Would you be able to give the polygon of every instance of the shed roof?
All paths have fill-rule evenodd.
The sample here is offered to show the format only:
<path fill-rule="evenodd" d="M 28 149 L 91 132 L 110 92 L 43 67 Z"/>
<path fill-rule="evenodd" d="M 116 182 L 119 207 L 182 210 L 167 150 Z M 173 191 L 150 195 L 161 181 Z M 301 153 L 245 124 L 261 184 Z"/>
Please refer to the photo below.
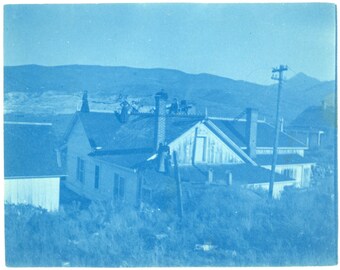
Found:
<path fill-rule="evenodd" d="M 5 178 L 26 177 L 40 177 L 59 176 L 63 174 L 62 169 L 58 167 L 55 149 L 55 137 L 52 131 L 52 125 L 49 124 L 5 122 L 4 127 L 4 164 Z"/>
<path fill-rule="evenodd" d="M 269 182 L 271 171 L 267 169 L 249 164 L 245 163 L 241 164 L 219 165 L 206 165 L 184 166 L 180 167 L 180 171 L 182 178 L 196 182 L 206 182 L 208 178 L 208 173 L 209 169 L 213 170 L 213 174 L 215 179 L 226 179 L 226 173 L 231 171 L 233 182 L 241 184 L 249 184 L 264 183 Z M 290 181 L 295 180 L 281 174 L 276 174 L 275 181 L 279 182 L 286 181 Z"/>
<path fill-rule="evenodd" d="M 206 184 L 208 181 L 208 171 L 213 170 L 213 183 L 220 184 L 227 184 L 227 173 L 231 172 L 233 184 L 240 185 L 269 183 L 271 172 L 270 170 L 254 165 L 248 164 L 216 165 L 211 164 L 207 165 L 203 165 L 187 166 L 189 165 L 178 166 L 182 182 L 189 182 L 193 184 Z M 143 170 L 143 175 L 145 179 L 145 183 L 148 185 L 153 186 L 159 182 L 165 181 L 166 182 L 172 182 L 175 186 L 174 173 L 173 167 L 171 170 L 169 176 L 163 173 L 157 172 L 152 165 L 145 170 Z M 276 173 L 275 182 L 294 181 L 294 179 L 284 175 Z"/>

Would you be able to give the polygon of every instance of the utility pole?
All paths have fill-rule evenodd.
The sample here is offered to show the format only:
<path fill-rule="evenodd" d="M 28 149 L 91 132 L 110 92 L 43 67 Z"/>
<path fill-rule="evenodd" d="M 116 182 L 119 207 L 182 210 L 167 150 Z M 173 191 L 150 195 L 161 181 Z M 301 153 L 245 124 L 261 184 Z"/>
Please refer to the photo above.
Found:
<path fill-rule="evenodd" d="M 183 215 L 183 201 L 182 194 L 181 179 L 179 170 L 178 165 L 177 156 L 177 152 L 175 151 L 173 151 L 174 169 L 174 176 L 176 181 L 177 193 L 177 212 L 180 219 L 182 219 Z"/>
<path fill-rule="evenodd" d="M 278 81 L 278 90 L 277 99 L 276 116 L 275 133 L 275 137 L 273 149 L 273 156 L 271 168 L 271 175 L 269 185 L 269 198 L 271 199 L 273 196 L 273 190 L 275 179 L 275 172 L 277 160 L 277 150 L 279 141 L 280 125 L 280 102 L 282 86 L 283 78 L 283 71 L 287 71 L 288 67 L 283 65 L 281 65 L 277 68 L 273 68 L 272 70 L 273 76 L 272 74 L 272 79 Z M 278 76 L 275 74 L 278 73 Z"/>

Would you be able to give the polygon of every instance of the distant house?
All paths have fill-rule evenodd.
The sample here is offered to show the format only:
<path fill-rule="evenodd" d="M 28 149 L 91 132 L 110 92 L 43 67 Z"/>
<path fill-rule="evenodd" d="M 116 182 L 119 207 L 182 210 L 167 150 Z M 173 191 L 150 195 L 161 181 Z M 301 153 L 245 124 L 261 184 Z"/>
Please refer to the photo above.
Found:
<path fill-rule="evenodd" d="M 251 188 L 259 188 L 268 189 L 270 176 L 270 163 L 273 150 L 272 146 L 274 139 L 274 128 L 265 122 L 258 120 L 257 110 L 247 109 L 246 118 L 237 120 L 194 115 L 172 114 L 167 111 L 167 93 L 160 92 L 155 95 L 156 103 L 155 113 L 139 113 L 131 114 L 126 110 L 122 109 L 121 113 L 103 113 L 87 111 L 76 112 L 64 138 L 64 143 L 61 149 L 66 158 L 68 174 L 66 185 L 74 191 L 88 198 L 96 200 L 112 200 L 121 201 L 133 206 L 139 203 L 144 194 L 149 194 L 162 182 L 170 181 L 173 175 L 173 154 L 176 150 L 180 173 L 182 180 L 195 186 L 199 185 L 214 184 L 225 186 L 232 185 L 239 185 Z M 278 151 L 279 155 L 277 168 L 276 181 L 274 187 L 274 196 L 278 197 L 285 186 L 307 187 L 310 183 L 312 162 L 303 157 L 306 146 L 285 133 L 281 132 Z"/>
<path fill-rule="evenodd" d="M 336 110 L 334 104 L 328 100 L 324 100 L 321 106 L 310 106 L 299 115 L 297 117 L 287 128 L 287 132 L 309 146 L 310 149 L 313 149 L 322 147 L 326 147 L 330 145 L 334 145 L 335 141 L 336 127 Z M 333 103 L 334 101 L 334 95 L 333 97 Z"/>
<path fill-rule="evenodd" d="M 60 176 L 63 174 L 57 163 L 56 144 L 52 130 L 52 125 L 47 123 L 9 122 L 5 122 L 4 127 L 4 161 L 5 183 L 5 202 L 13 204 L 27 204 L 46 209 L 49 211 L 55 211 L 59 209 Z"/>

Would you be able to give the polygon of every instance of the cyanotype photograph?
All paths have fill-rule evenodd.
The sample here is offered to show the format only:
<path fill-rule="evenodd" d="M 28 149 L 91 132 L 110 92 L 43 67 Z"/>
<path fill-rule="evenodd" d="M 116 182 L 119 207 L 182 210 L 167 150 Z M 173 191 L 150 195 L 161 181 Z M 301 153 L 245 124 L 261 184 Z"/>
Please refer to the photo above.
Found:
<path fill-rule="evenodd" d="M 99 4 L 4 4 L 4 89 L 3 93 L 4 215 L 5 265 L 9 267 L 244 267 L 266 266 L 334 266 L 338 264 L 337 112 L 336 55 L 336 5 L 331 3 L 276 3 L 268 4 L 214 3 L 105 3 Z"/>

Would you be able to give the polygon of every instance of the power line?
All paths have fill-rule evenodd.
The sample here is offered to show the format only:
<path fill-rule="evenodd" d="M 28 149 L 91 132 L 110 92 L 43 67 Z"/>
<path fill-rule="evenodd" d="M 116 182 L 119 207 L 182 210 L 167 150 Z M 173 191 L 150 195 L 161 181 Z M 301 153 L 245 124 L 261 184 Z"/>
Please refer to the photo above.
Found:
<path fill-rule="evenodd" d="M 297 72 L 290 67 L 287 67 L 288 69 L 294 73 L 295 73 L 296 76 L 298 73 L 299 72 Z"/>

